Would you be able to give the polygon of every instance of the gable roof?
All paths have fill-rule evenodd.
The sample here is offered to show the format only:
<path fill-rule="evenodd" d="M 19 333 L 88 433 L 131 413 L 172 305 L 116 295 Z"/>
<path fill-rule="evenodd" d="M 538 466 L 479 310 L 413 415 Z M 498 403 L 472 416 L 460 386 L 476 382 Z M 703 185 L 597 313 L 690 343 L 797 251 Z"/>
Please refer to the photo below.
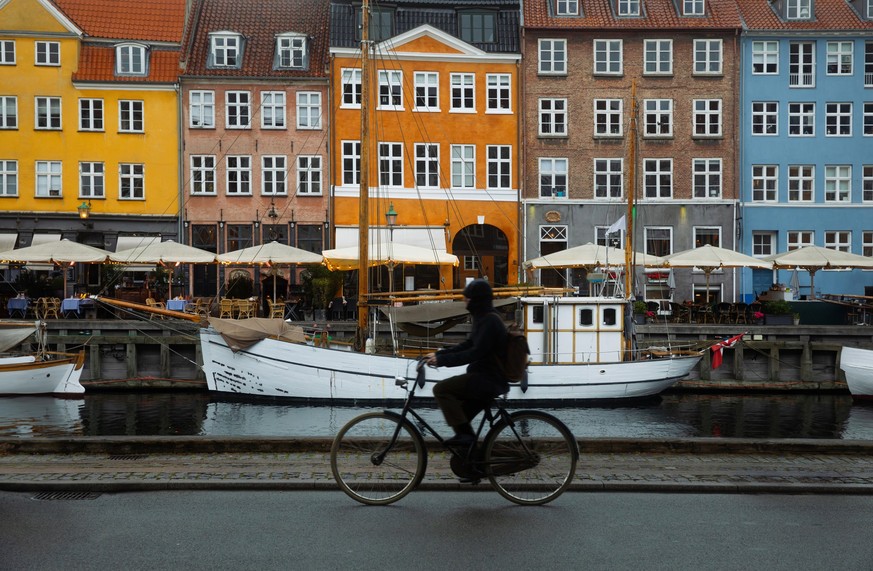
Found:
<path fill-rule="evenodd" d="M 814 31 L 837 30 L 873 30 L 873 22 L 862 20 L 845 0 L 816 0 L 812 3 L 814 12 L 813 18 L 809 20 L 783 20 L 770 3 L 762 0 L 737 0 L 745 23 L 745 28 L 752 31 L 779 30 L 791 31 L 805 30 Z"/>
<path fill-rule="evenodd" d="M 150 51 L 149 63 L 147 76 L 116 76 L 115 71 L 115 48 L 111 46 L 84 44 L 81 49 L 79 59 L 79 67 L 72 77 L 72 81 L 95 82 L 149 83 L 166 83 L 171 84 L 177 81 L 179 70 L 179 49 L 166 50 L 156 49 Z"/>
<path fill-rule="evenodd" d="M 184 27 L 186 0 L 53 0 L 59 9 L 78 25 L 86 35 L 94 38 L 117 39 L 133 39 L 151 42 L 163 42 L 180 43 Z"/>
<path fill-rule="evenodd" d="M 536 29 L 571 29 L 617 31 L 656 30 L 674 30 L 739 29 L 742 23 L 736 3 L 732 0 L 706 0 L 706 13 L 702 16 L 681 16 L 673 0 L 641 0 L 642 8 L 642 15 L 638 17 L 618 17 L 612 7 L 614 0 L 580 0 L 580 16 L 556 16 L 554 10 L 555 0 L 526 0 L 524 4 L 524 18 L 525 28 Z M 767 0 L 753 0 L 765 5 Z"/>
<path fill-rule="evenodd" d="M 194 0 L 183 43 L 183 76 L 229 77 L 326 77 L 328 26 L 328 0 Z M 237 69 L 210 69 L 207 65 L 210 47 L 209 33 L 227 31 L 241 34 L 245 39 L 241 67 Z M 275 52 L 276 36 L 285 33 L 300 33 L 309 37 L 309 69 L 273 69 Z"/>

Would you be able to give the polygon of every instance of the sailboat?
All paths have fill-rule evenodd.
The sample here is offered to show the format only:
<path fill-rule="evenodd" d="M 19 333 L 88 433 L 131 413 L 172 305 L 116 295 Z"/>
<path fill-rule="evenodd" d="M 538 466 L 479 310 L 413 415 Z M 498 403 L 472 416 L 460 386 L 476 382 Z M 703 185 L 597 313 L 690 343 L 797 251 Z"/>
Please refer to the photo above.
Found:
<path fill-rule="evenodd" d="M 368 226 L 369 112 L 362 113 L 358 272 L 358 338 L 353 347 L 305 337 L 302 331 L 281 320 L 256 319 L 240 320 L 209 319 L 210 326 L 200 332 L 200 344 L 207 385 L 210 391 L 270 397 L 283 397 L 335 403 L 379 402 L 405 399 L 406 393 L 396 380 L 414 380 L 416 360 L 393 350 L 384 354 L 374 350 L 375 344 L 367 339 L 372 313 L 368 304 Z M 531 355 L 527 381 L 510 387 L 508 401 L 538 401 L 558 403 L 586 399 L 617 399 L 657 395 L 687 375 L 702 357 L 699 352 L 659 355 L 635 351 L 626 330 L 630 325 L 628 300 L 623 297 L 572 297 L 564 290 L 549 292 L 541 290 L 515 292 L 516 315 L 530 345 Z M 368 3 L 364 0 L 361 30 L 361 107 L 366 111 L 369 98 Z M 458 373 L 460 369 L 428 370 L 428 383 L 417 395 L 429 397 L 434 383 Z M 389 319 L 399 319 L 395 312 L 388 312 Z M 441 320 L 448 319 L 446 312 L 439 312 Z"/>
<path fill-rule="evenodd" d="M 44 332 L 44 322 L 3 322 L 0 332 L 0 386 L 0 395 L 50 394 L 63 395 L 76 395 L 84 393 L 85 389 L 80 383 L 84 362 L 84 351 L 77 354 L 65 353 L 51 353 L 43 350 Z M 32 335 L 38 335 L 40 350 L 31 354 L 9 354 L 5 353 Z"/>

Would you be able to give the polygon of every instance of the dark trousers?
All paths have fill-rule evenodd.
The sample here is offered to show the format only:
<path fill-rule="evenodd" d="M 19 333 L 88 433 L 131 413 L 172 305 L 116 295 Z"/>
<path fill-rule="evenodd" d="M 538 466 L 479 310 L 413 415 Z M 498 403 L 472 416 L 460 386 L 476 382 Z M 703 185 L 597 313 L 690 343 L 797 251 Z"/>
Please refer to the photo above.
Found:
<path fill-rule="evenodd" d="M 433 394 L 448 424 L 455 429 L 469 422 L 495 398 L 509 390 L 500 381 L 481 375 L 467 373 L 455 376 L 439 382 L 434 386 Z"/>

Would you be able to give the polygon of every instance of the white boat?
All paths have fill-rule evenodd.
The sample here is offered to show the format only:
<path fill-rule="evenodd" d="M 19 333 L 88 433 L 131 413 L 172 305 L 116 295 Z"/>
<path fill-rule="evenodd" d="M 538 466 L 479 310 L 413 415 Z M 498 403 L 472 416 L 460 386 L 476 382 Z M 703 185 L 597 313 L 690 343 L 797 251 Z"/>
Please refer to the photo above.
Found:
<path fill-rule="evenodd" d="M 14 355 L 0 354 L 0 395 L 47 394 L 70 395 L 83 394 L 85 389 L 80 383 L 84 363 L 84 351 L 77 354 L 38 351 L 34 354 Z M 40 322 L 4 322 L 0 336 L 0 351 L 7 351 L 31 335 L 44 335 Z"/>
<path fill-rule="evenodd" d="M 840 359 L 840 369 L 844 371 L 848 387 L 853 397 L 873 399 L 873 350 L 845 346 L 841 348 Z"/>

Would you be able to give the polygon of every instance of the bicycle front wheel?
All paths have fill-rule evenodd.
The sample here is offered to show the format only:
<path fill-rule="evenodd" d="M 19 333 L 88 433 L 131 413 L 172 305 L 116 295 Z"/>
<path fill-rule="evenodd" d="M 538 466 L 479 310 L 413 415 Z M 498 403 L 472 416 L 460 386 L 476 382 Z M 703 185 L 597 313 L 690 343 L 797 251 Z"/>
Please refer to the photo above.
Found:
<path fill-rule="evenodd" d="M 500 495 L 515 503 L 523 505 L 541 505 L 553 500 L 563 493 L 571 483 L 574 476 L 579 454 L 577 442 L 567 427 L 553 416 L 537 411 L 521 411 L 511 414 L 511 423 L 500 422 L 486 436 L 483 456 L 485 473 L 492 485 Z"/>
<path fill-rule="evenodd" d="M 370 505 L 384 505 L 392 503 L 406 496 L 423 478 L 426 468 L 426 449 L 421 435 L 409 421 L 398 416 L 384 412 L 372 412 L 358 416 L 347 423 L 335 437 L 331 450 L 331 469 L 336 482 L 345 493 L 359 502 Z"/>

